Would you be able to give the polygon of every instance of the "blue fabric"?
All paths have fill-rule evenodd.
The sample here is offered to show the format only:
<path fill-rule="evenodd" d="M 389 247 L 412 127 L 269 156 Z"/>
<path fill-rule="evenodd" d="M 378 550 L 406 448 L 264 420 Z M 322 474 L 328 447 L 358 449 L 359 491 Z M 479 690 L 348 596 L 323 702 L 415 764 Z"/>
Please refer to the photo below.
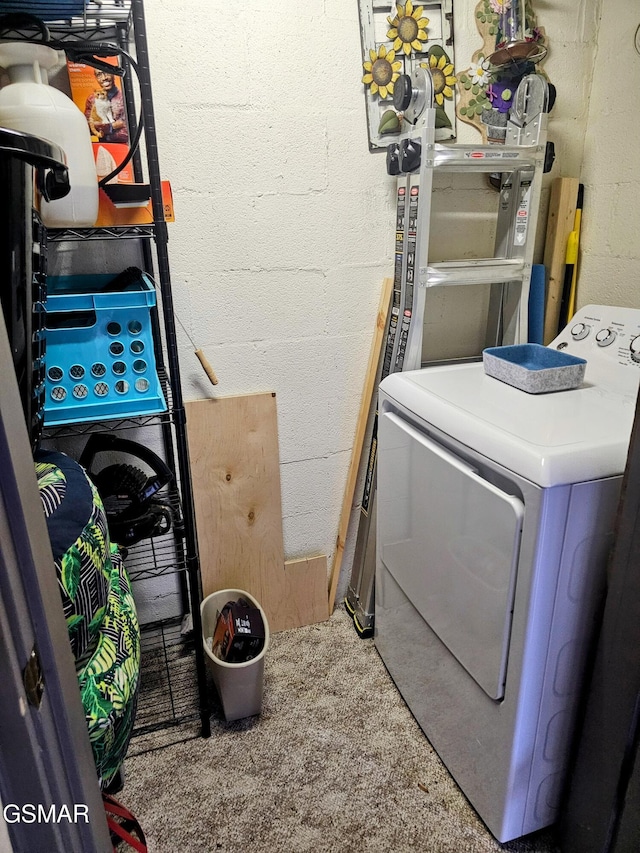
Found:
<path fill-rule="evenodd" d="M 40 450 L 35 453 L 35 462 L 54 465 L 62 472 L 66 481 L 66 488 L 64 499 L 46 514 L 46 521 L 54 559 L 59 560 L 81 535 L 92 514 L 93 496 L 91 487 L 84 470 L 77 462 L 60 452 Z"/>
<path fill-rule="evenodd" d="M 56 560 L 55 566 L 71 648 L 76 661 L 76 669 L 94 758 L 101 786 L 107 786 L 118 770 L 125 755 L 135 718 L 140 666 L 140 632 L 129 579 L 118 547 L 109 542 L 106 515 L 97 491 L 80 465 L 65 454 L 53 451 L 39 451 L 35 463 L 41 500 Z"/>
<path fill-rule="evenodd" d="M 545 267 L 540 264 L 535 264 L 532 268 L 528 308 L 528 343 L 544 344 L 544 321 L 545 299 Z"/>
<path fill-rule="evenodd" d="M 0 0 L 0 15 L 20 12 L 34 15 L 44 21 L 54 21 L 84 14 L 85 0 Z"/>
<path fill-rule="evenodd" d="M 503 346 L 488 348 L 483 351 L 510 364 L 534 371 L 586 364 L 586 360 L 568 353 L 538 344 L 518 344 L 520 345 Z"/>

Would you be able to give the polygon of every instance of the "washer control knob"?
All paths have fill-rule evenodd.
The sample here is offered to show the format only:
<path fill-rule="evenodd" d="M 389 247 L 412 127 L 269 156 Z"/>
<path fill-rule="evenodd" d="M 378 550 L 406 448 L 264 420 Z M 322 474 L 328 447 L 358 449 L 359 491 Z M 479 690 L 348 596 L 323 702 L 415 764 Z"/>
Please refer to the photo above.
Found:
<path fill-rule="evenodd" d="M 587 337 L 590 333 L 591 327 L 583 323 L 576 323 L 571 329 L 571 335 L 574 340 L 581 340 Z"/>
<path fill-rule="evenodd" d="M 617 336 L 615 331 L 609 328 L 604 328 L 599 331 L 596 335 L 596 339 L 598 346 L 602 347 L 606 347 L 612 344 Z"/>
<path fill-rule="evenodd" d="M 640 361 L 640 334 L 631 340 L 630 345 L 631 358 L 635 361 Z"/>

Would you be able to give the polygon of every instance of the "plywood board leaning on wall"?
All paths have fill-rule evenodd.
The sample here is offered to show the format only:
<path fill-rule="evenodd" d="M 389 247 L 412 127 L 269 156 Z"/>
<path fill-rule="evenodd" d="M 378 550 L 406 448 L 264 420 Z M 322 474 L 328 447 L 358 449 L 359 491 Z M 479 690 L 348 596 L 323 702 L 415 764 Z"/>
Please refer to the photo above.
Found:
<path fill-rule="evenodd" d="M 579 182 L 577 178 L 564 177 L 553 180 L 550 199 L 544 253 L 544 261 L 547 277 L 544 330 L 544 345 L 548 344 L 557 336 L 562 297 L 567 240 L 574 224 Z"/>
<path fill-rule="evenodd" d="M 284 557 L 276 401 L 275 393 L 258 393 L 186 402 L 187 427 L 203 591 L 204 595 L 226 588 L 244 589 L 258 600 L 266 613 L 272 632 L 325 620 L 329 615 L 326 595 L 327 575 L 327 557 L 321 556 L 285 562 Z"/>

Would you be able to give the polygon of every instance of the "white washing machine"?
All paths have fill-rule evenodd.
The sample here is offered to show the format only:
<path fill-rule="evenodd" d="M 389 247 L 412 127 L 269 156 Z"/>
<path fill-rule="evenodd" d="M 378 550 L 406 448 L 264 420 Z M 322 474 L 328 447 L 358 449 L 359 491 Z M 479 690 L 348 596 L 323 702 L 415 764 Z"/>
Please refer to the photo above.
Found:
<path fill-rule="evenodd" d="M 390 375 L 381 383 L 379 404 L 375 645 L 403 697 L 443 762 L 495 837 L 502 843 L 554 823 L 558 813 L 586 666 L 605 586 L 606 571 L 640 379 L 640 310 L 591 305 L 581 309 L 551 345 L 587 359 L 585 379 L 578 389 L 532 396 L 485 374 L 482 363 L 441 366 Z"/>

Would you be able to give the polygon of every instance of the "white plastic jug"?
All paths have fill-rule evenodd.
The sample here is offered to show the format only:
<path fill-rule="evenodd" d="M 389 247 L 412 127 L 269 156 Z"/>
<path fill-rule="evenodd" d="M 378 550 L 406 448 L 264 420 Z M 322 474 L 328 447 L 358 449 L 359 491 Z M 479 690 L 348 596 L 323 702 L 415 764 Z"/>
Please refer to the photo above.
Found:
<path fill-rule="evenodd" d="M 6 69 L 11 82 L 0 90 L 0 126 L 25 132 L 58 144 L 66 154 L 71 189 L 67 197 L 49 202 L 42 200 L 41 215 L 45 226 L 54 228 L 94 226 L 98 215 L 98 187 L 89 128 L 85 116 L 68 96 L 48 84 L 47 71 L 60 63 L 57 52 L 46 45 L 10 42 L 0 45 L 0 66 Z"/>

